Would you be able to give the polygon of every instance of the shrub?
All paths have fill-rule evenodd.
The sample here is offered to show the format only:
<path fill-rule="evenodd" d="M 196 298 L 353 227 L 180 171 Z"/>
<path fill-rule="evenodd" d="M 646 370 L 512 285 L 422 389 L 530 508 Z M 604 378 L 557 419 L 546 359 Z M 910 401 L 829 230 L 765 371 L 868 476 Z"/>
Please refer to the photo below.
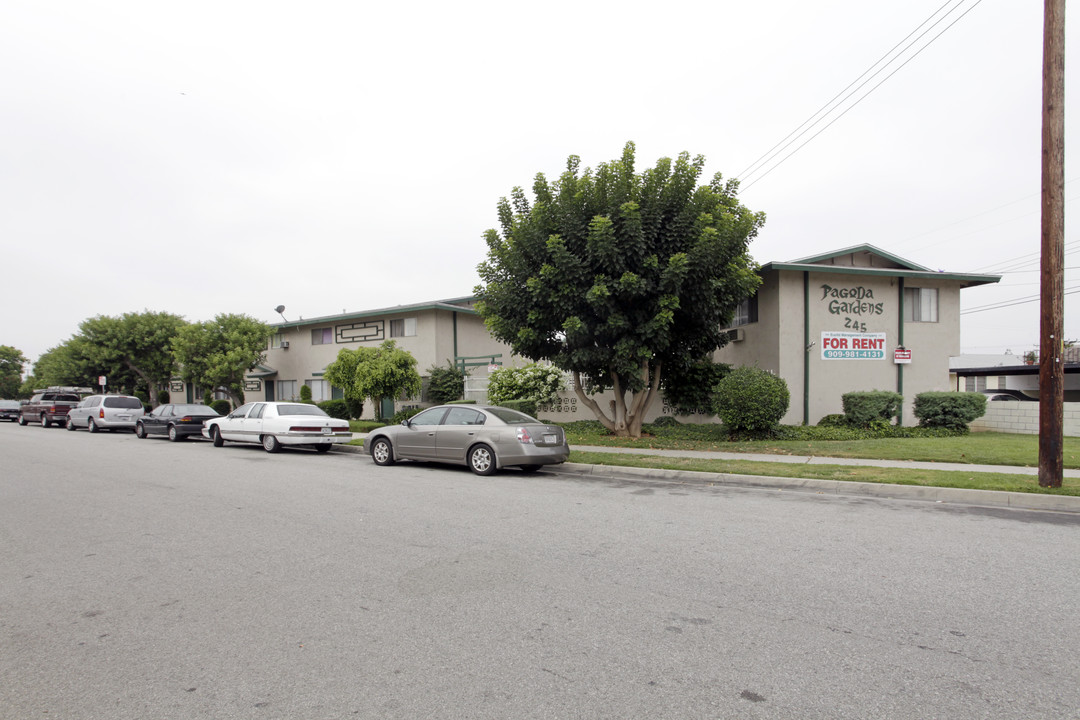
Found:
<path fill-rule="evenodd" d="M 842 427 L 848 425 L 846 415 L 842 414 L 831 414 L 822 417 L 817 424 L 818 427 Z"/>
<path fill-rule="evenodd" d="M 299 398 L 301 403 L 310 404 L 315 404 L 312 399 L 312 394 L 311 387 L 305 384 L 299 388 Z"/>
<path fill-rule="evenodd" d="M 530 400 L 539 405 L 553 404 L 557 401 L 559 391 L 563 389 L 564 379 L 563 372 L 554 366 L 534 364 L 519 368 L 507 367 L 498 368 L 490 374 L 487 394 L 489 402 L 500 405 L 509 400 Z"/>
<path fill-rule="evenodd" d="M 754 367 L 744 366 L 733 370 L 717 384 L 715 398 L 716 412 L 730 431 L 770 431 L 776 428 L 789 407 L 790 395 L 785 381 L 769 372 Z"/>
<path fill-rule="evenodd" d="M 447 367 L 430 367 L 429 372 L 428 395 L 427 399 L 434 404 L 443 404 L 458 400 L 463 396 L 466 373 L 451 364 L 447 360 Z"/>
<path fill-rule="evenodd" d="M 171 400 L 171 392 L 167 389 L 163 389 L 158 392 L 157 396 L 157 400 L 159 404 L 168 404 Z"/>
<path fill-rule="evenodd" d="M 228 400 L 222 399 L 217 400 L 211 400 L 210 407 L 220 414 L 223 415 L 227 415 L 231 410 L 231 404 Z"/>
<path fill-rule="evenodd" d="M 530 400 L 508 400 L 500 403 L 500 406 L 515 410 L 530 416 L 531 417 L 536 417 L 537 409 L 537 402 Z"/>
<path fill-rule="evenodd" d="M 985 414 L 987 400 L 985 394 L 972 392 L 926 392 L 915 396 L 914 413 L 922 427 L 936 427 L 966 430 L 969 423 Z"/>
<path fill-rule="evenodd" d="M 414 407 L 412 408 L 407 408 L 397 411 L 386 423 L 390 425 L 397 425 L 420 412 L 425 408 Z"/>
<path fill-rule="evenodd" d="M 350 420 L 351 418 L 349 411 L 348 404 L 345 399 L 332 399 L 317 403 L 316 405 L 330 416 L 337 419 Z"/>
<path fill-rule="evenodd" d="M 864 428 L 892 424 L 893 418 L 898 415 L 903 399 L 899 393 L 887 391 L 865 391 L 846 393 L 842 395 L 842 403 L 847 423 L 854 426 Z"/>
<path fill-rule="evenodd" d="M 469 400 L 459 400 L 451 401 L 444 404 L 459 405 L 473 405 L 477 404 L 477 400 L 471 399 Z"/>
<path fill-rule="evenodd" d="M 680 415 L 703 414 L 710 415 L 714 413 L 713 397 L 717 384 L 731 372 L 731 366 L 706 359 L 684 368 L 665 368 L 662 377 L 663 396 L 666 403 Z"/>
<path fill-rule="evenodd" d="M 674 416 L 660 416 L 649 425 L 658 428 L 677 428 L 683 425 Z M 706 410 L 711 413 L 711 407 Z"/>

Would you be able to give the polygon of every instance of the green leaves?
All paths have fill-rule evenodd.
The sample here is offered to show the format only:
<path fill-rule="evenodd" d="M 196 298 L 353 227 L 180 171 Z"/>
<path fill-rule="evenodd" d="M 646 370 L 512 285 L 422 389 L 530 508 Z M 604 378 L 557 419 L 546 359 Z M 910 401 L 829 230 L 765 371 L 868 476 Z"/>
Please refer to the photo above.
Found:
<path fill-rule="evenodd" d="M 180 367 L 180 374 L 186 380 L 197 383 L 205 388 L 225 387 L 235 402 L 243 403 L 243 383 L 245 374 L 263 361 L 268 340 L 273 331 L 268 325 L 244 314 L 220 314 L 211 321 L 192 324 L 181 328 L 172 343 L 176 361 Z"/>
<path fill-rule="evenodd" d="M 324 377 L 333 386 L 342 388 L 346 398 L 361 404 L 367 397 L 376 400 L 388 397 L 395 398 L 401 395 L 416 396 L 420 394 L 422 381 L 416 369 L 417 361 L 410 353 L 397 347 L 396 342 L 389 339 L 376 348 L 360 347 L 355 350 L 343 349 L 339 351 L 337 359 L 325 368 Z"/>

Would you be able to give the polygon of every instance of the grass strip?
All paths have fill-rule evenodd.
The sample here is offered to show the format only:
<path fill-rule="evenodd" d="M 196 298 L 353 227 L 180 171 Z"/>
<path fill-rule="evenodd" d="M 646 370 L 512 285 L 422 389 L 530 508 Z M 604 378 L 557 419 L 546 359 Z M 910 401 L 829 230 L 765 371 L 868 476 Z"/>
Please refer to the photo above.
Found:
<path fill-rule="evenodd" d="M 643 455 L 615 454 L 599 452 L 571 451 L 570 462 L 599 465 L 782 477 L 958 488 L 1073 496 L 1080 496 L 1080 479 L 1065 478 L 1061 489 L 1048 489 L 1040 487 L 1036 476 L 991 473 L 860 466 L 776 463 L 754 461 L 677 458 Z"/>

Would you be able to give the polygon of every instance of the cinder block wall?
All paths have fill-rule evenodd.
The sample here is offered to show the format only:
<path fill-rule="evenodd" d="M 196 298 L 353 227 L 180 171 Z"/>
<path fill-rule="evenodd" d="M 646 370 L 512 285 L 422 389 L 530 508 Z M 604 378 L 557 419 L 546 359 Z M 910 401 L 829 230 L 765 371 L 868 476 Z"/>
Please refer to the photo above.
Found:
<path fill-rule="evenodd" d="M 970 424 L 971 431 L 991 431 L 1022 434 L 1039 434 L 1039 402 L 1019 402 L 997 401 L 987 403 L 987 413 Z M 1080 403 L 1065 403 L 1063 415 L 1065 436 L 1080 437 Z"/>

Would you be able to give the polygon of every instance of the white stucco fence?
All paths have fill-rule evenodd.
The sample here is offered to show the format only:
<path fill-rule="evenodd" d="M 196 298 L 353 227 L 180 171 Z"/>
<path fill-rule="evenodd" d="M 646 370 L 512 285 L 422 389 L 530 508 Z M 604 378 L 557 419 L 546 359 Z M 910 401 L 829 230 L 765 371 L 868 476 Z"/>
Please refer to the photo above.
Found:
<path fill-rule="evenodd" d="M 1039 429 L 1039 401 L 1024 402 L 1011 402 L 1000 401 L 987 403 L 987 413 L 970 424 L 971 431 L 992 431 L 1009 433 L 1038 435 Z M 1064 436 L 1080 437 L 1080 403 L 1064 403 Z"/>

